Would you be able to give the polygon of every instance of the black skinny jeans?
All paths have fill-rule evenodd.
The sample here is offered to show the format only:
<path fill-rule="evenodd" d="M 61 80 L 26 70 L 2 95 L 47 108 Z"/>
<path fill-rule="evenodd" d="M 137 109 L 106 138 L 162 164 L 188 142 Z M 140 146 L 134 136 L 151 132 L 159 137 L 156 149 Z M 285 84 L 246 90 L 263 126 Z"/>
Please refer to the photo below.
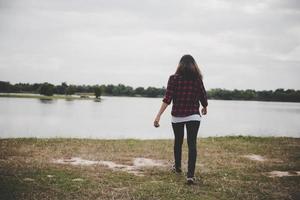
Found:
<path fill-rule="evenodd" d="M 175 167 L 177 168 L 181 168 L 182 147 L 184 136 L 184 125 L 186 125 L 187 133 L 188 154 L 188 170 L 187 177 L 194 177 L 196 159 L 197 157 L 197 138 L 198 130 L 200 125 L 200 121 L 186 121 L 188 122 L 172 123 L 172 126 L 175 138 L 174 145 L 174 149 Z"/>

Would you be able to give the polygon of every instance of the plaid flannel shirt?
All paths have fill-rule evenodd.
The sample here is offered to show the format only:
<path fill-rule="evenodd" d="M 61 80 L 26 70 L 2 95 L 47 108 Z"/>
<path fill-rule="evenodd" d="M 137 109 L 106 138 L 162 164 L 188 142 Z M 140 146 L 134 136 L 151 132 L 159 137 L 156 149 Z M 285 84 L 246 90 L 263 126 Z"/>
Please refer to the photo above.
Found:
<path fill-rule="evenodd" d="M 183 117 L 194 114 L 200 114 L 199 109 L 200 106 L 199 101 L 200 101 L 202 106 L 205 107 L 208 105 L 206 92 L 205 88 L 201 79 L 193 80 L 184 80 L 182 76 L 177 74 L 173 74 L 169 78 L 165 95 L 162 101 L 169 105 L 173 101 L 172 109 L 171 114 L 177 117 Z"/>

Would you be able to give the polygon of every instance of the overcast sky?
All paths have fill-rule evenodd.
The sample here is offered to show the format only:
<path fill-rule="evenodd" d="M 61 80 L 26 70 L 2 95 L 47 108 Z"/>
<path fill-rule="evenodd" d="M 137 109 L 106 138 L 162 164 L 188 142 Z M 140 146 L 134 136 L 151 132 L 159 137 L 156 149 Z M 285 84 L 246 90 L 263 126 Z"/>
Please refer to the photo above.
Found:
<path fill-rule="evenodd" d="M 0 0 L 0 80 L 14 82 L 48 82 L 59 84 L 64 81 L 70 84 L 116 84 L 121 83 L 135 87 L 140 86 L 166 86 L 168 76 L 175 72 L 180 57 L 184 54 L 190 54 L 194 56 L 204 75 L 204 82 L 207 88 L 247 89 L 247 88 L 260 90 L 264 89 L 289 88 L 300 89 L 300 0 L 253 0 L 249 1 L 235 0 L 181 0 L 58 0 Z"/>

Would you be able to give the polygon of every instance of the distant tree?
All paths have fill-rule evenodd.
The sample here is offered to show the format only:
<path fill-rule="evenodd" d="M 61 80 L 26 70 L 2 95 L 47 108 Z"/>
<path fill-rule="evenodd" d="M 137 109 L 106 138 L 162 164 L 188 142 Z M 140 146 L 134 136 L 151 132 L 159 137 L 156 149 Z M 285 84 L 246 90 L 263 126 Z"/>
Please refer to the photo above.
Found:
<path fill-rule="evenodd" d="M 110 84 L 106 86 L 104 92 L 109 95 L 112 95 L 113 93 L 114 85 Z"/>
<path fill-rule="evenodd" d="M 99 98 L 101 96 L 102 92 L 102 88 L 100 86 L 96 86 L 95 88 L 94 86 L 94 91 L 96 98 Z"/>
<path fill-rule="evenodd" d="M 51 96 L 53 96 L 54 92 L 54 85 L 53 85 L 49 83 L 46 82 L 42 84 L 39 89 L 39 93 L 42 95 Z"/>
<path fill-rule="evenodd" d="M 118 89 L 114 90 L 117 92 L 115 93 L 121 96 L 124 95 L 124 94 L 126 90 L 126 86 L 123 84 L 118 84 L 116 88 Z"/>
<path fill-rule="evenodd" d="M 280 88 L 276 89 L 273 93 L 273 100 L 278 101 L 281 99 L 285 100 L 285 95 L 286 97 L 284 89 Z"/>
<path fill-rule="evenodd" d="M 18 92 L 28 92 L 32 91 L 31 87 L 30 87 L 29 83 L 19 83 L 15 84 L 15 87 L 18 88 Z"/>
<path fill-rule="evenodd" d="M 256 100 L 260 100 L 261 101 L 263 100 L 268 101 L 272 100 L 273 94 L 274 93 L 270 90 L 268 91 L 264 90 L 262 91 L 257 91 L 256 94 Z"/>
<path fill-rule="evenodd" d="M 75 94 L 76 90 L 76 87 L 73 85 L 69 85 L 66 89 L 66 93 L 64 94 L 68 95 L 72 95 Z"/>
<path fill-rule="evenodd" d="M 133 96 L 134 95 L 134 91 L 132 87 L 130 86 L 126 86 L 122 92 L 123 95 L 128 96 Z"/>
<path fill-rule="evenodd" d="M 243 96 L 245 100 L 254 100 L 256 98 L 256 94 L 255 90 L 248 89 L 244 91 L 243 92 Z"/>
<path fill-rule="evenodd" d="M 1 92 L 5 93 L 10 92 L 11 86 L 12 85 L 8 82 L 2 81 L 0 81 L 0 92 Z"/>
<path fill-rule="evenodd" d="M 161 92 L 160 91 L 158 88 L 152 87 L 148 87 L 145 91 L 145 96 L 150 97 L 155 97 L 159 96 Z"/>
<path fill-rule="evenodd" d="M 112 89 L 112 95 L 115 96 L 119 96 L 121 94 L 120 91 L 120 87 L 116 86 L 115 85 Z"/>
<path fill-rule="evenodd" d="M 79 85 L 77 86 L 76 87 L 76 92 L 82 93 L 86 93 L 91 92 L 90 88 L 92 87 L 88 85 Z"/>
<path fill-rule="evenodd" d="M 34 83 L 32 86 L 32 91 L 31 92 L 36 93 L 40 92 L 38 91 L 40 87 L 42 84 L 40 83 Z"/>
<path fill-rule="evenodd" d="M 59 85 L 55 86 L 55 93 L 60 94 L 66 94 L 66 89 L 67 91 L 68 86 L 66 82 L 62 82 L 61 85 Z"/>
<path fill-rule="evenodd" d="M 145 91 L 144 87 L 137 87 L 134 92 L 135 92 L 135 94 L 143 96 L 141 95 L 144 95 Z"/>

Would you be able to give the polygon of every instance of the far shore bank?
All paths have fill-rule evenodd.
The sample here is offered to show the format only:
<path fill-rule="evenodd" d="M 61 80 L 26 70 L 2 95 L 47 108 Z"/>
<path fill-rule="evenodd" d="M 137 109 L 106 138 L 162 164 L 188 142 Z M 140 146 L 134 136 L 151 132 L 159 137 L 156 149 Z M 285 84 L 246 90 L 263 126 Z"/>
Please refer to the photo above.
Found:
<path fill-rule="evenodd" d="M 134 97 L 145 98 L 163 98 L 163 96 L 151 97 L 144 96 L 138 95 L 131 96 L 121 95 L 115 96 L 117 95 L 110 95 L 104 94 L 97 98 L 91 93 L 77 93 L 73 95 L 63 95 L 55 94 L 52 96 L 47 96 L 34 93 L 0 93 L 0 99 L 1 97 L 18 98 L 32 98 L 46 100 L 64 99 L 67 100 L 94 100 L 98 101 L 101 100 L 101 97 L 131 97 L 136 98 Z M 214 100 L 219 101 L 217 100 L 224 101 L 245 101 L 256 102 L 254 101 L 261 102 L 273 102 L 292 103 L 298 103 L 300 102 L 286 101 L 281 101 L 261 100 L 249 100 L 229 99 L 219 99 L 209 98 L 209 100 Z"/>
<path fill-rule="evenodd" d="M 75 100 L 99 100 L 102 98 L 97 98 L 93 95 L 83 95 L 79 94 L 73 95 L 60 95 L 54 94 L 53 96 L 49 96 L 37 94 L 31 93 L 0 93 L 0 97 L 4 97 L 19 98 L 32 98 L 50 100 L 58 99 Z"/>
<path fill-rule="evenodd" d="M 133 97 L 150 98 L 162 98 L 162 96 L 154 97 L 147 97 L 139 95 L 131 96 L 119 95 L 121 96 L 107 95 L 105 94 L 100 96 L 99 98 L 97 98 L 91 93 L 77 93 L 73 95 L 64 95 L 54 94 L 53 96 L 39 95 L 41 94 L 31 93 L 0 93 L 0 98 L 2 97 L 21 98 L 28 98 L 45 99 L 49 99 L 49 100 L 53 99 L 57 99 L 76 100 L 101 100 L 101 97 Z"/>

